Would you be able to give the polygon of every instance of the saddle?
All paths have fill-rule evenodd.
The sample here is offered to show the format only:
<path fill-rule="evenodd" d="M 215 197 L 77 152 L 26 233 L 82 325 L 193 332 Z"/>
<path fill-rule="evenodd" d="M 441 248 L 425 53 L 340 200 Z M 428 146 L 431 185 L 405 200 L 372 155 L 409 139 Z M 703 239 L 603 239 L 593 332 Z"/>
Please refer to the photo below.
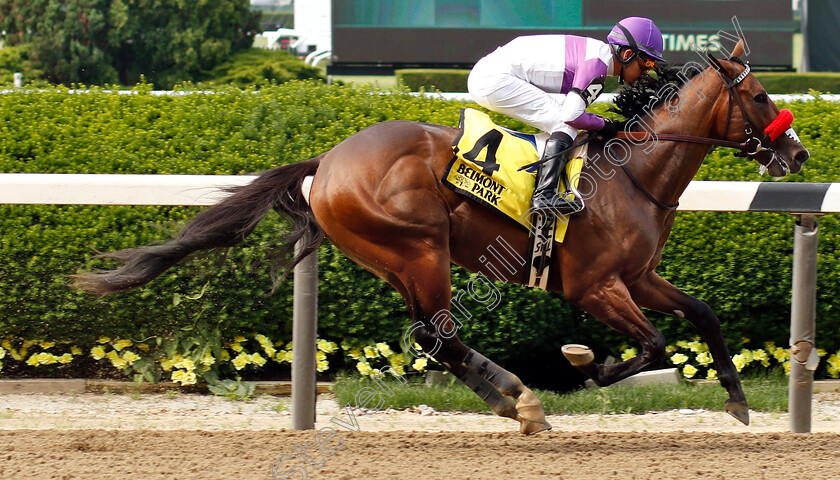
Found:
<path fill-rule="evenodd" d="M 517 170 L 540 159 L 548 134 L 527 134 L 496 125 L 487 114 L 470 108 L 461 109 L 460 132 L 453 142 L 453 157 L 444 173 L 442 182 L 454 191 L 474 200 L 483 206 L 508 219 L 531 233 L 531 272 L 526 280 L 527 285 L 546 289 L 551 250 L 554 241 L 562 243 L 570 220 L 570 216 L 552 216 L 546 218 L 531 211 L 530 204 L 535 185 L 535 172 Z M 573 186 L 577 186 L 580 171 L 584 163 L 586 148 L 585 144 L 571 153 L 567 168 L 568 178 L 572 179 Z"/>

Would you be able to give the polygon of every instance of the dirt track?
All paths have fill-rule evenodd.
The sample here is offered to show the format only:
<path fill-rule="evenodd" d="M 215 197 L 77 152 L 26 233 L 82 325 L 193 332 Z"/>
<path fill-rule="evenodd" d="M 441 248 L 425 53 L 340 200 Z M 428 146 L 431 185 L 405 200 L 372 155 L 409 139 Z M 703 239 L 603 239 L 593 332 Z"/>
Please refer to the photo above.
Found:
<path fill-rule="evenodd" d="M 231 479 L 309 478 L 314 479 L 385 479 L 389 478 L 460 479 L 545 478 L 615 480 L 723 479 L 776 480 L 800 478 L 823 480 L 840 478 L 840 396 L 833 394 L 815 398 L 813 434 L 801 435 L 788 434 L 786 414 L 754 414 L 754 427 L 744 427 L 721 412 L 683 410 L 641 415 L 549 416 L 555 430 L 527 438 L 517 433 L 515 421 L 486 415 L 391 412 L 356 417 L 358 432 L 330 422 L 333 418 L 345 423 L 351 418 L 328 397 L 319 399 L 317 429 L 335 428 L 335 437 L 318 436 L 318 431 L 290 431 L 290 417 L 284 408 L 288 399 L 266 396 L 251 402 L 228 402 L 215 397 L 180 395 L 175 398 L 151 395 L 140 398 L 110 395 L 49 396 L 23 395 L 0 395 L 0 479 Z"/>
<path fill-rule="evenodd" d="M 309 478 L 340 479 L 420 478 L 427 479 L 454 479 L 547 478 L 609 480 L 652 479 L 660 480 L 705 478 L 716 479 L 836 479 L 840 473 L 840 435 L 828 433 L 807 435 L 779 434 L 652 433 L 641 435 L 630 433 L 573 433 L 553 432 L 525 438 L 516 433 L 342 432 L 327 445 L 340 450 L 328 457 L 310 447 L 309 459 L 322 468 L 307 467 Z M 294 454 L 294 446 L 315 442 L 315 432 L 261 431 L 250 432 L 74 430 L 0 431 L 0 479 L 35 478 L 86 479 L 90 478 L 185 479 L 271 479 L 271 465 L 284 454 Z M 292 473 L 292 468 L 307 465 L 302 457 L 281 463 L 277 478 L 306 478 Z"/>

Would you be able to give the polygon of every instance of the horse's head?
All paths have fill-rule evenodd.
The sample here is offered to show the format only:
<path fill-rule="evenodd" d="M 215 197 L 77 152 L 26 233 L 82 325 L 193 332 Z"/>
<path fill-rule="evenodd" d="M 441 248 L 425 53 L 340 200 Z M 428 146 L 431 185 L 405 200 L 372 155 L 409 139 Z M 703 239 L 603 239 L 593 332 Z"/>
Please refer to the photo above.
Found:
<path fill-rule="evenodd" d="M 747 143 L 745 155 L 761 164 L 762 173 L 766 169 L 772 177 L 783 177 L 789 173 L 798 173 L 809 156 L 809 152 L 802 144 L 790 124 L 794 118 L 788 110 L 782 111 L 776 106 L 760 83 L 751 73 L 749 64 L 742 61 L 738 56 L 743 50 L 743 44 L 739 43 L 729 60 L 721 60 L 707 54 L 729 93 L 730 98 L 725 125 L 722 130 L 723 139 Z"/>

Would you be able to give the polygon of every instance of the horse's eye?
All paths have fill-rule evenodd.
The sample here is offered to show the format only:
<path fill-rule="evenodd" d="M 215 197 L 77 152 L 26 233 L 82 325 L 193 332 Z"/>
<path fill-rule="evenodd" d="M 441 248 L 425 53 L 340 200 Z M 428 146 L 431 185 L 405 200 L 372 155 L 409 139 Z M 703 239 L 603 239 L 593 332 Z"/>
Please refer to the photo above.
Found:
<path fill-rule="evenodd" d="M 768 100 L 768 98 L 766 94 L 762 93 L 755 96 L 754 99 L 755 102 L 761 104 L 766 104 Z"/>

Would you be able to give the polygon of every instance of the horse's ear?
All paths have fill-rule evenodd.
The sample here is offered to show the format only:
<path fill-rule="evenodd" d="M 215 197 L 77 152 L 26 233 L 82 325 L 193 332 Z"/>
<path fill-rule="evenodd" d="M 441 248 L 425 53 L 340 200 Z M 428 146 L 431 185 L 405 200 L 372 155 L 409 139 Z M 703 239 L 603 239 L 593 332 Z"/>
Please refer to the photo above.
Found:
<path fill-rule="evenodd" d="M 725 70 L 718 60 L 714 55 L 709 52 L 706 52 L 706 55 L 709 60 L 715 68 L 719 71 L 725 71 Z"/>
<path fill-rule="evenodd" d="M 745 43 L 743 38 L 740 38 L 733 51 L 732 54 L 733 57 L 741 57 L 743 54 L 745 50 Z"/>

